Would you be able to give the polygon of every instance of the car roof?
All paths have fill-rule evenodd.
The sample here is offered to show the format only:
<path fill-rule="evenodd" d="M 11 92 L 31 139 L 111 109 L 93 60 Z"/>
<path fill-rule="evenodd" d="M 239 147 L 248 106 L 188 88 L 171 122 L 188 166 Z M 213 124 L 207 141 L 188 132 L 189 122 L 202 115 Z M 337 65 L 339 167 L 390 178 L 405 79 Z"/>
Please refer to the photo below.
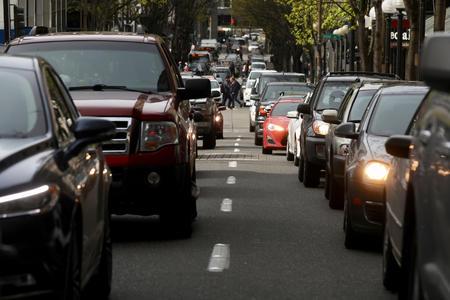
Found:
<path fill-rule="evenodd" d="M 399 83 L 392 85 L 388 85 L 380 88 L 382 94 L 419 94 L 426 93 L 429 91 L 429 87 L 424 84 L 423 82 L 415 81 L 406 81 L 403 83 Z"/>
<path fill-rule="evenodd" d="M 290 94 L 288 95 L 284 95 L 279 97 L 278 99 L 281 100 L 291 100 L 296 101 L 302 99 L 303 101 L 306 97 L 306 94 Z"/>
<path fill-rule="evenodd" d="M 49 42 L 74 41 L 108 41 L 131 42 L 152 43 L 163 42 L 162 38 L 156 35 L 143 35 L 135 33 L 119 32 L 66 32 L 64 33 L 52 33 L 43 35 L 29 36 L 25 36 L 15 39 L 9 43 L 11 45 L 26 44 L 30 43 Z"/>
<path fill-rule="evenodd" d="M 267 86 L 280 86 L 293 85 L 310 86 L 307 83 L 303 82 L 271 82 L 267 83 Z"/>
<path fill-rule="evenodd" d="M 293 76 L 291 75 L 305 76 L 305 74 L 301 73 L 284 72 L 272 72 L 274 73 L 266 74 L 261 74 L 262 77 L 264 75 L 269 76 Z"/>

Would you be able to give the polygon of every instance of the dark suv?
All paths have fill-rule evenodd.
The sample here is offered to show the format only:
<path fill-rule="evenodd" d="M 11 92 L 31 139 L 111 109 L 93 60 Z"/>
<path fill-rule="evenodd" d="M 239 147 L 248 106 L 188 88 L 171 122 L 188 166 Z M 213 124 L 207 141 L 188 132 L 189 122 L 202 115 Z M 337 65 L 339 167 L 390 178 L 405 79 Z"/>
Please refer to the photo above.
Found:
<path fill-rule="evenodd" d="M 301 152 L 299 166 L 299 180 L 303 182 L 306 187 L 313 187 L 318 185 L 320 180 L 320 171 L 325 169 L 325 137 L 329 130 L 330 124 L 322 121 L 322 111 L 329 109 L 338 109 L 349 87 L 355 82 L 365 80 L 377 80 L 385 78 L 395 78 L 394 74 L 388 74 L 365 72 L 336 72 L 325 75 L 318 84 L 315 89 L 310 103 L 304 103 L 299 105 L 300 112 L 303 114 L 303 120 L 301 128 Z"/>
<path fill-rule="evenodd" d="M 157 36 L 126 33 L 60 33 L 56 34 L 23 37 L 10 42 L 6 53 L 41 56 L 50 62 L 68 87 L 80 113 L 85 116 L 95 116 L 110 120 L 116 124 L 117 132 L 112 142 L 105 144 L 103 149 L 113 176 L 110 198 L 112 212 L 118 214 L 159 215 L 174 233 L 188 236 L 191 232 L 191 223 L 197 214 L 196 201 L 197 192 L 195 169 L 196 145 L 195 129 L 191 119 L 189 99 L 205 98 L 211 95 L 210 79 L 191 79 L 184 84 L 180 75 L 176 64 L 163 40 Z"/>

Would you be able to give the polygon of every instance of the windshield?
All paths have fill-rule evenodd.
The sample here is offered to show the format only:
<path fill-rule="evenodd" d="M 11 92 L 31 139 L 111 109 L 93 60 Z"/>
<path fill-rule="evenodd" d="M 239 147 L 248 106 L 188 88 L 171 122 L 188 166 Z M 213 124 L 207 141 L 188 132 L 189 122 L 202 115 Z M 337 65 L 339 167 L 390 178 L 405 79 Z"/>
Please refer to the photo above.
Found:
<path fill-rule="evenodd" d="M 261 73 L 262 72 L 255 72 L 253 70 L 250 74 L 249 79 L 254 80 L 255 80 L 260 77 Z"/>
<path fill-rule="evenodd" d="M 291 92 L 299 92 L 299 94 L 306 94 L 311 91 L 312 91 L 312 88 L 306 85 L 269 85 L 266 90 L 262 99 L 261 102 L 269 102 L 277 100 L 280 96 L 281 92 L 282 93 L 288 92 L 290 94 L 294 94 Z"/>
<path fill-rule="evenodd" d="M 259 86 L 260 92 L 262 92 L 265 86 L 270 82 L 302 82 L 303 76 L 295 75 L 280 75 L 276 76 L 261 76 Z"/>
<path fill-rule="evenodd" d="M 156 44 L 133 43 L 127 42 L 93 41 L 69 41 L 67 42 L 55 42 L 26 44 L 10 47 L 8 54 L 16 54 L 40 56 L 47 60 L 55 69 L 68 87 L 87 86 L 98 84 L 117 86 L 124 86 L 128 88 L 149 90 L 155 92 L 171 91 L 170 80 Z"/>
<path fill-rule="evenodd" d="M 296 111 L 298 106 L 300 102 L 279 102 L 272 108 L 271 115 L 272 116 L 286 116 L 289 111 Z"/>
<path fill-rule="evenodd" d="M 254 87 L 256 82 L 256 80 L 248 80 L 246 84 L 246 88 L 250 88 L 250 89 Z"/>
<path fill-rule="evenodd" d="M 17 70 L 0 68 L 0 100 L 0 138 L 25 138 L 43 135 L 47 130 L 43 107 L 35 75 L 32 71 Z"/>
<path fill-rule="evenodd" d="M 189 55 L 189 57 L 188 61 L 191 63 L 205 63 L 209 62 L 209 56 L 202 54 L 196 54 L 194 55 Z"/>
<path fill-rule="evenodd" d="M 215 89 L 220 88 L 218 82 L 216 81 L 211 81 L 211 89 Z"/>
<path fill-rule="evenodd" d="M 267 66 L 263 63 L 252 63 L 252 69 L 265 69 L 266 67 Z"/>
<path fill-rule="evenodd" d="M 417 109 L 425 95 L 423 94 L 407 94 L 403 95 L 382 95 L 379 100 L 373 113 L 369 125 L 369 133 L 381 136 L 390 136 L 396 134 L 404 134 L 410 123 Z"/>
<path fill-rule="evenodd" d="M 363 90 L 365 91 L 360 91 L 354 100 L 351 108 L 349 113 L 348 120 L 350 122 L 360 122 L 363 115 L 369 103 L 376 91 L 377 90 Z"/>
<path fill-rule="evenodd" d="M 334 109 L 338 109 L 348 89 L 354 81 L 340 82 L 328 81 L 324 83 L 324 84 L 320 95 L 316 105 L 316 110 Z"/>

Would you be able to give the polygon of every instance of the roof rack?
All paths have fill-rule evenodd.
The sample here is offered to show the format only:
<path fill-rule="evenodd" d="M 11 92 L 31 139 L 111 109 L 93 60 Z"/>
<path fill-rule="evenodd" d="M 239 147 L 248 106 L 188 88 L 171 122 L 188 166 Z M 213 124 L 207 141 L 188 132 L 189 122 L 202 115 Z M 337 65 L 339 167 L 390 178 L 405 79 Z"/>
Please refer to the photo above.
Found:
<path fill-rule="evenodd" d="M 400 79 L 400 77 L 399 76 L 395 74 L 385 73 L 374 72 L 358 71 L 347 71 L 343 72 L 330 72 L 326 75 L 328 76 L 332 76 L 349 75 L 359 76 L 368 75 L 377 76 L 390 77 L 398 79 Z"/>

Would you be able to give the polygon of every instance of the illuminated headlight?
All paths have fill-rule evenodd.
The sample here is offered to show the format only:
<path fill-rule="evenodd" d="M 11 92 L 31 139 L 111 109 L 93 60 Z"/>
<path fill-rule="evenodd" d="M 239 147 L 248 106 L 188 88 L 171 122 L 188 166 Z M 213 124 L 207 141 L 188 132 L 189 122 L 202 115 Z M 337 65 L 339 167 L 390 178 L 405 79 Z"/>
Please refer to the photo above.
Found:
<path fill-rule="evenodd" d="M 330 127 L 330 124 L 319 120 L 315 120 L 313 124 L 314 133 L 318 135 L 327 135 Z"/>
<path fill-rule="evenodd" d="M 271 131 L 284 131 L 285 129 L 281 126 L 271 123 L 269 123 L 268 126 L 268 130 Z"/>
<path fill-rule="evenodd" d="M 165 145 L 176 144 L 178 143 L 178 134 L 176 124 L 172 122 L 162 122 L 151 121 L 147 122 L 143 122 L 142 125 L 140 144 L 140 151 L 152 151 L 156 150 Z"/>
<path fill-rule="evenodd" d="M 220 116 L 219 114 L 215 116 L 215 120 L 216 122 L 220 122 L 221 118 L 221 114 Z"/>
<path fill-rule="evenodd" d="M 384 163 L 375 161 L 368 162 L 364 169 L 364 179 L 369 181 L 376 182 L 384 182 L 387 177 L 389 170 L 389 165 L 388 165 Z"/>
<path fill-rule="evenodd" d="M 58 200 L 60 191 L 58 187 L 54 185 L 42 185 L 42 186 L 32 189 L 0 197 L 0 218 L 11 217 L 13 216 L 38 214 L 47 211 L 53 207 Z"/>

